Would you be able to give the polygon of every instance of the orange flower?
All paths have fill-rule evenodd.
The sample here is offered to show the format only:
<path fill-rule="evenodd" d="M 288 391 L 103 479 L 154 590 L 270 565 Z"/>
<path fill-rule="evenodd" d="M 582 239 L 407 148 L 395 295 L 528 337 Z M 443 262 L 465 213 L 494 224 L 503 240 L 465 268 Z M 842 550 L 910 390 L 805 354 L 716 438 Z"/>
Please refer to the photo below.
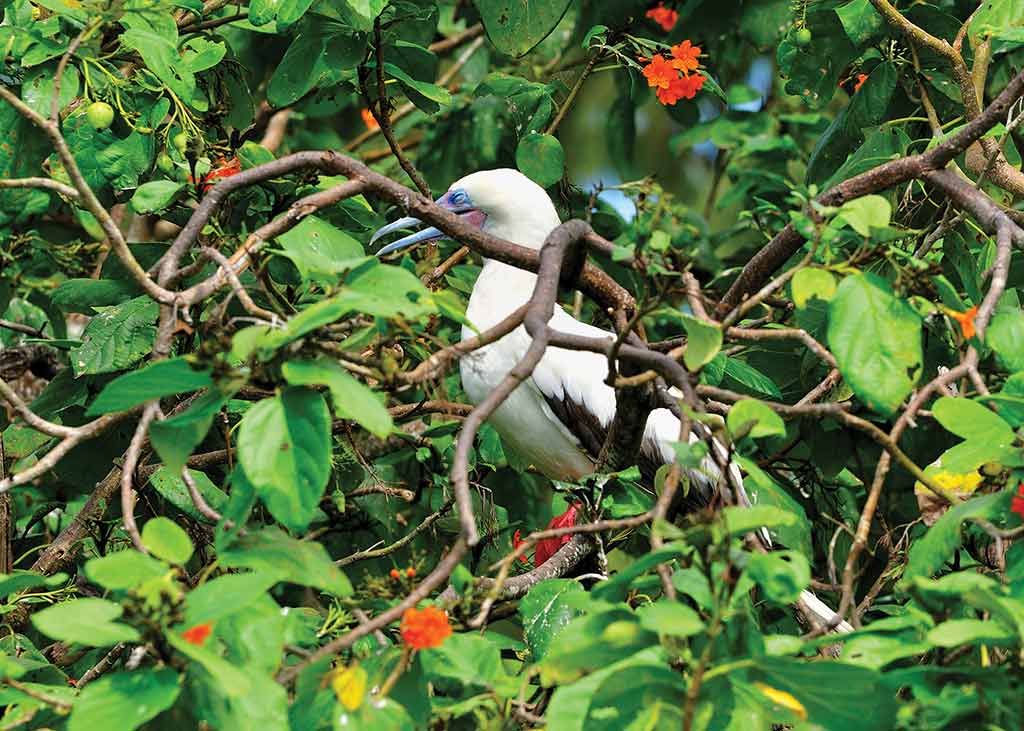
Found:
<path fill-rule="evenodd" d="M 643 68 L 643 74 L 647 79 L 649 86 L 661 89 L 667 89 L 672 82 L 678 75 L 676 71 L 670 63 L 661 55 L 654 55 L 647 66 Z"/>
<path fill-rule="evenodd" d="M 400 626 L 401 635 L 405 643 L 413 649 L 425 649 L 440 646 L 446 638 L 452 634 L 452 630 L 448 620 L 447 612 L 429 604 L 421 610 L 414 607 L 409 608 L 404 612 Z"/>
<path fill-rule="evenodd" d="M 700 65 L 699 57 L 701 53 L 701 48 L 697 46 L 693 46 L 690 40 L 688 39 L 671 48 L 673 59 L 669 64 L 686 75 L 693 71 L 697 71 Z"/>
<path fill-rule="evenodd" d="M 369 109 L 364 108 L 359 112 L 365 125 L 368 130 L 375 130 L 379 128 L 379 125 L 375 118 Z"/>
<path fill-rule="evenodd" d="M 389 574 L 392 579 L 397 580 L 400 578 L 400 572 L 395 568 L 394 568 L 390 570 Z"/>
<path fill-rule="evenodd" d="M 513 548 L 518 549 L 524 542 L 521 537 L 521 532 L 518 528 L 514 533 L 512 538 Z M 524 554 L 519 557 L 519 561 L 523 563 L 529 563 L 529 558 Z"/>
<path fill-rule="evenodd" d="M 663 3 L 659 3 L 659 5 L 647 11 L 646 16 L 651 19 L 657 24 L 666 32 L 671 31 L 677 22 L 679 17 L 678 12 L 673 9 L 665 7 Z"/>
<path fill-rule="evenodd" d="M 409 567 L 406 571 L 406 576 L 410 578 L 412 578 L 416 576 L 416 569 L 413 567 Z"/>
<path fill-rule="evenodd" d="M 699 74 L 689 75 L 691 76 L 678 77 L 672 81 L 667 89 L 657 89 L 657 96 L 660 102 L 664 105 L 673 106 L 680 98 L 693 99 L 704 83 L 704 76 Z"/>
<path fill-rule="evenodd" d="M 858 92 L 868 78 L 868 74 L 863 73 L 859 73 L 856 78 L 856 81 L 853 88 L 854 93 Z"/>
<path fill-rule="evenodd" d="M 968 310 L 962 313 L 950 312 L 951 317 L 957 321 L 960 325 L 964 338 L 968 339 L 972 338 L 976 335 L 975 318 L 978 309 L 977 304 Z"/>
<path fill-rule="evenodd" d="M 213 624 L 212 622 L 207 622 L 195 626 L 182 633 L 183 639 L 191 644 L 200 646 L 203 645 L 211 633 Z"/>

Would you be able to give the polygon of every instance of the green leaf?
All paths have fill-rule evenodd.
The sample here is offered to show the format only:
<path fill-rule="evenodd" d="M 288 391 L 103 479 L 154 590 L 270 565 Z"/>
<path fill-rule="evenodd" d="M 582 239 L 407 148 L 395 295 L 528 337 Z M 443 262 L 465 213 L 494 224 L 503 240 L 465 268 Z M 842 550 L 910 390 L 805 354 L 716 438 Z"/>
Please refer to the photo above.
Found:
<path fill-rule="evenodd" d="M 158 516 L 147 521 L 143 528 L 142 539 L 145 546 L 151 553 L 173 564 L 184 565 L 191 558 L 193 551 L 193 545 L 187 533 L 173 521 L 166 517 Z"/>
<path fill-rule="evenodd" d="M 270 588 L 280 580 L 280 576 L 259 572 L 253 573 L 239 573 L 223 575 L 205 583 L 188 593 L 185 606 L 185 624 L 189 626 L 218 621 L 236 612 L 242 611 L 267 595 Z M 230 597 L 230 601 L 225 601 L 225 597 Z"/>
<path fill-rule="evenodd" d="M 997 309 L 985 334 L 985 343 L 994 350 L 999 360 L 1007 370 L 1014 371 L 1024 370 L 1024 312 L 1017 306 L 1006 306 L 1001 304 Z"/>
<path fill-rule="evenodd" d="M 696 612 L 688 606 L 677 601 L 662 599 L 656 602 L 642 606 L 637 612 L 641 626 L 650 631 L 662 635 L 684 638 L 703 632 L 705 625 Z"/>
<path fill-rule="evenodd" d="M 1004 511 L 1007 500 L 1006 493 L 994 493 L 975 497 L 952 507 L 935 522 L 924 536 L 911 544 L 903 581 L 910 582 L 916 577 L 929 577 L 941 569 L 944 564 L 960 546 L 962 540 L 961 525 L 973 516 L 991 520 L 995 519 Z"/>
<path fill-rule="evenodd" d="M 345 0 L 340 4 L 342 10 L 353 26 L 361 30 L 369 30 L 373 28 L 373 22 L 381 13 L 387 4 L 387 0 Z"/>
<path fill-rule="evenodd" d="M 238 454 L 243 470 L 272 515 L 293 530 L 303 530 L 313 518 L 330 476 L 331 458 L 331 420 L 325 401 L 319 393 L 305 388 L 293 387 L 285 390 L 278 396 L 260 401 L 247 412 L 241 423 L 238 436 Z"/>
<path fill-rule="evenodd" d="M 509 0 L 475 0 L 476 7 L 483 21 L 488 38 L 501 53 L 517 57 L 525 54 L 542 41 L 557 25 L 571 4 L 571 0 L 551 0 L 547 2 L 516 2 Z"/>
<path fill-rule="evenodd" d="M 274 71 L 267 87 L 267 100 L 274 108 L 280 108 L 293 104 L 316 88 L 324 88 L 338 83 L 342 78 L 342 71 L 355 67 L 362 59 L 366 46 L 365 36 L 326 18 L 309 14 L 303 24 L 303 29 L 293 40 Z"/>
<path fill-rule="evenodd" d="M 329 388 L 335 415 L 339 418 L 354 420 L 379 438 L 384 438 L 394 429 L 393 421 L 388 411 L 374 391 L 356 379 L 337 362 L 323 357 L 315 361 L 294 361 L 286 363 L 282 369 L 285 379 L 292 385 L 298 386 L 309 385 L 325 385 Z"/>
<path fill-rule="evenodd" d="M 835 277 L 827 270 L 812 268 L 804 268 L 797 271 L 792 278 L 790 286 L 793 299 L 798 308 L 804 308 L 813 297 L 825 302 L 830 301 L 834 295 L 837 287 Z"/>
<path fill-rule="evenodd" d="M 322 219 L 315 216 L 308 216 L 292 229 L 276 238 L 283 247 L 282 255 L 287 256 L 297 267 L 304 278 L 313 278 L 322 283 L 333 284 L 337 282 L 337 275 L 349 269 L 365 255 L 363 246 L 351 236 Z"/>
<path fill-rule="evenodd" d="M 835 731 L 863 731 L 867 729 L 889 729 L 895 726 L 896 705 L 893 694 L 886 686 L 880 673 L 863 667 L 837 662 L 808 663 L 798 659 L 761 657 L 754 660 L 753 677 L 771 687 L 791 694 L 805 707 L 808 723 Z M 864 703 L 870 697 L 871 703 Z"/>
<path fill-rule="evenodd" d="M 548 187 L 561 180 L 565 171 L 565 158 L 561 144 L 553 135 L 535 133 L 527 135 L 521 139 L 516 149 L 516 164 L 520 171 L 532 180 L 543 187 Z"/>
<path fill-rule="evenodd" d="M 274 20 L 277 14 L 279 6 L 283 0 L 252 0 L 249 6 L 248 20 L 255 26 L 260 26 L 269 23 Z"/>
<path fill-rule="evenodd" d="M 95 583 L 107 589 L 122 590 L 134 588 L 151 579 L 158 578 L 168 573 L 169 567 L 158 560 L 132 549 L 115 552 L 101 557 L 90 559 L 85 566 L 86 575 Z"/>
<path fill-rule="evenodd" d="M 934 418 L 949 431 L 967 440 L 978 440 L 1000 448 L 1012 445 L 1016 438 L 1012 428 L 998 415 L 981 404 L 966 398 L 956 398 L 943 396 L 936 401 L 932 409 Z"/>
<path fill-rule="evenodd" d="M 201 396 L 184 412 L 164 420 L 154 422 L 149 429 L 151 442 L 167 469 L 176 474 L 180 473 L 192 451 L 205 437 L 216 415 L 231 397 L 221 393 L 215 389 L 211 389 Z"/>
<path fill-rule="evenodd" d="M 728 506 L 722 509 L 722 522 L 728 535 L 742 535 L 757 530 L 762 527 L 770 529 L 793 525 L 797 520 L 797 516 L 777 507 L 766 505 L 755 505 L 750 507 L 734 506 Z"/>
<path fill-rule="evenodd" d="M 755 439 L 764 437 L 785 435 L 786 428 L 782 418 L 762 402 L 751 399 L 744 399 L 736 403 L 731 407 L 727 416 L 727 424 L 730 431 L 733 435 L 747 434 Z"/>
<path fill-rule="evenodd" d="M 922 369 L 921 318 L 906 302 L 894 296 L 886 282 L 873 274 L 857 274 L 843 280 L 829 306 L 828 341 L 845 381 L 868 407 L 885 415 L 892 414 L 913 388 Z"/>
<path fill-rule="evenodd" d="M 810 583 L 811 575 L 809 563 L 803 555 L 794 551 L 774 551 L 767 554 L 756 554 L 751 556 L 746 570 L 748 576 L 760 586 L 768 599 L 779 604 L 789 604 L 795 602 Z"/>
<path fill-rule="evenodd" d="M 523 637 L 531 653 L 531 659 L 535 662 L 542 661 L 552 641 L 571 620 L 583 613 L 581 607 L 587 599 L 587 593 L 578 581 L 566 579 L 550 579 L 536 584 L 521 601 L 518 610 L 523 628 Z"/>
<path fill-rule="evenodd" d="M 153 213 L 164 210 L 172 204 L 180 192 L 185 189 L 185 184 L 167 180 L 158 180 L 145 183 L 137 188 L 130 201 L 133 210 L 139 214 Z"/>
<path fill-rule="evenodd" d="M 165 667 L 158 670 L 150 669 L 128 672 L 119 672 L 99 678 L 84 689 L 74 703 L 67 727 L 69 731 L 94 731 L 99 728 L 108 731 L 132 731 L 172 706 L 181 691 L 180 677 L 174 669 Z"/>
<path fill-rule="evenodd" d="M 84 344 L 70 350 L 69 358 L 76 377 L 88 374 L 107 373 L 128 368 L 151 351 L 156 333 L 155 322 L 159 309 L 158 303 L 146 296 L 141 296 L 113 307 L 96 307 L 100 314 L 90 320 L 83 333 Z"/>
<path fill-rule="evenodd" d="M 176 508 L 189 515 L 195 520 L 210 523 L 211 519 L 199 512 L 194 503 L 186 485 L 179 472 L 172 472 L 168 467 L 161 467 L 149 477 L 149 481 L 156 491 Z M 220 514 L 224 511 L 229 498 L 220 488 L 215 485 L 205 473 L 190 469 L 189 473 L 197 489 L 209 505 Z"/>
<path fill-rule="evenodd" d="M 133 642 L 141 639 L 138 631 L 127 625 L 113 621 L 122 616 L 122 607 L 118 604 L 104 599 L 94 598 L 80 598 L 61 602 L 33 614 L 31 618 L 33 623 L 38 630 L 53 639 L 77 643 L 91 647 L 100 647 L 113 645 L 119 642 Z"/>
<path fill-rule="evenodd" d="M 892 206 L 886 198 L 878 195 L 867 195 L 847 202 L 840 209 L 838 217 L 862 236 L 869 237 L 873 228 L 886 228 L 890 223 L 892 212 Z"/>
<path fill-rule="evenodd" d="M 722 332 L 720 328 L 689 315 L 682 315 L 682 321 L 687 334 L 687 342 L 683 357 L 686 368 L 691 371 L 697 371 L 712 360 L 720 351 L 722 343 Z"/>
<path fill-rule="evenodd" d="M 871 4 L 870 0 L 855 0 L 835 10 L 850 41 L 856 45 L 861 46 L 867 43 L 882 32 L 885 27 L 885 22 Z"/>
<path fill-rule="evenodd" d="M 279 580 L 317 588 L 341 598 L 353 594 L 353 587 L 343 572 L 337 568 L 324 547 L 320 543 L 295 540 L 274 527 L 270 527 L 241 537 L 228 549 L 221 551 L 220 562 L 230 568 L 246 568 L 258 573 L 275 577 Z"/>
<path fill-rule="evenodd" d="M 164 633 L 164 637 L 173 648 L 191 660 L 202 666 L 216 681 L 222 694 L 230 698 L 243 696 L 249 693 L 252 685 L 248 675 L 244 671 L 218 655 L 207 647 L 193 644 L 184 639 L 178 632 L 172 630 Z"/>
<path fill-rule="evenodd" d="M 428 677 L 450 679 L 455 680 L 465 685 L 485 688 L 493 684 L 503 675 L 501 655 L 498 647 L 487 639 L 475 633 L 456 633 L 447 638 L 439 647 L 423 650 L 421 657 L 424 671 Z"/>
<path fill-rule="evenodd" d="M 452 102 L 451 95 L 446 88 L 430 82 L 419 80 L 411 76 L 398 66 L 385 61 L 384 68 L 388 75 L 392 76 L 400 81 L 406 94 L 417 107 L 429 114 L 436 112 L 442 106 L 450 106 Z"/>
<path fill-rule="evenodd" d="M 193 368 L 186 358 L 180 357 L 152 363 L 139 370 L 124 374 L 107 384 L 87 410 L 87 416 L 96 416 L 111 412 L 130 409 L 151 400 L 208 387 L 214 385 L 209 371 Z"/>
<path fill-rule="evenodd" d="M 962 619 L 953 619 L 941 623 L 928 632 L 927 639 L 932 645 L 947 648 L 952 648 L 964 645 L 986 644 L 1003 645 L 1014 645 L 1018 639 L 1017 633 L 994 620 Z"/>

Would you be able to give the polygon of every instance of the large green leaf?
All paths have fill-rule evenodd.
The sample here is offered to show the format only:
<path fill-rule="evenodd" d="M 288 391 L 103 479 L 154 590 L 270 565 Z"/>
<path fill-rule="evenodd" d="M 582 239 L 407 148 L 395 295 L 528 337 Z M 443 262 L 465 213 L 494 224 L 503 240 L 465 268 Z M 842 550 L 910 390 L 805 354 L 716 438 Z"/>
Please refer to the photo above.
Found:
<path fill-rule="evenodd" d="M 904 579 L 909 582 L 916 577 L 928 577 L 937 572 L 960 546 L 962 540 L 961 527 L 963 523 L 971 518 L 977 517 L 992 520 L 996 518 L 1004 511 L 1007 500 L 1007 493 L 995 493 L 975 497 L 951 508 L 936 521 L 924 536 L 911 544 Z"/>
<path fill-rule="evenodd" d="M 148 297 L 142 296 L 112 307 L 96 307 L 100 314 L 90 320 L 83 333 L 84 344 L 70 350 L 69 359 L 76 376 L 105 373 L 125 369 L 137 362 L 152 349 L 156 333 L 155 322 L 160 305 Z"/>
<path fill-rule="evenodd" d="M 519 0 L 474 0 L 484 24 L 488 37 L 500 52 L 514 56 L 522 56 L 543 40 L 556 26 L 571 4 L 571 0 L 552 0 L 543 2 Z"/>
<path fill-rule="evenodd" d="M 543 187 L 551 186 L 562 178 L 565 171 L 565 156 L 560 142 L 553 135 L 535 133 L 524 136 L 520 141 L 516 150 L 516 165 L 525 175 Z"/>
<path fill-rule="evenodd" d="M 242 469 L 273 516 L 291 529 L 303 530 L 314 516 L 330 475 L 331 450 L 330 445 L 331 422 L 326 403 L 320 394 L 307 388 L 293 387 L 285 390 L 279 395 L 259 402 L 247 412 L 240 426 L 238 437 L 238 453 Z"/>
<path fill-rule="evenodd" d="M 33 614 L 32 621 L 37 629 L 53 639 L 77 643 L 92 647 L 108 646 L 121 642 L 130 642 L 138 640 L 140 635 L 133 627 L 114 621 L 122 615 L 123 609 L 119 604 L 101 598 L 81 598 L 59 603 Z"/>
<path fill-rule="evenodd" d="M 382 438 L 387 436 L 393 429 L 393 421 L 388 411 L 374 391 L 356 379 L 337 362 L 324 358 L 313 361 L 293 361 L 285 364 L 282 372 L 289 383 L 296 386 L 309 385 L 326 385 L 330 391 L 335 414 L 340 418 L 354 420 L 375 435 Z"/>
<path fill-rule="evenodd" d="M 212 522 L 212 520 L 198 511 L 180 472 L 173 472 L 166 467 L 161 467 L 149 477 L 149 482 L 157 492 L 175 507 L 195 519 L 204 522 Z M 214 484 L 205 473 L 193 470 L 188 471 L 198 491 L 212 508 L 218 512 L 222 512 L 228 502 L 228 498 L 222 490 Z"/>
<path fill-rule="evenodd" d="M 89 560 L 85 566 L 86 575 L 95 583 L 107 589 L 131 589 L 151 579 L 157 578 L 168 573 L 169 567 L 156 559 L 132 549 L 128 549 Z"/>
<path fill-rule="evenodd" d="M 892 414 L 912 390 L 920 374 L 922 357 L 920 316 L 904 301 L 894 296 L 887 283 L 874 274 L 857 274 L 843 280 L 829 306 L 828 341 L 844 379 L 868 407 L 885 415 Z"/>
<path fill-rule="evenodd" d="M 294 539 L 275 528 L 270 527 L 241 537 L 227 549 L 221 551 L 220 562 L 227 567 L 250 569 L 258 573 L 275 577 L 279 580 L 317 588 L 337 596 L 347 596 L 353 593 L 353 587 L 343 572 L 337 568 L 324 547 L 319 543 Z"/>
<path fill-rule="evenodd" d="M 166 468 L 174 474 L 178 474 L 195 448 L 205 437 L 215 417 L 230 398 L 215 389 L 211 389 L 196 400 L 188 409 L 177 415 L 161 421 L 154 422 L 150 428 L 150 439 L 155 449 L 163 461 Z"/>
<path fill-rule="evenodd" d="M 123 375 L 106 385 L 89 408 L 87 414 L 93 416 L 128 409 L 150 400 L 209 387 L 213 383 L 209 371 L 192 367 L 186 358 L 179 357 L 153 363 L 141 369 Z"/>
<path fill-rule="evenodd" d="M 571 620 L 583 613 L 582 607 L 588 595 L 578 581 L 565 579 L 551 579 L 539 583 L 521 600 L 518 611 L 523 625 L 523 635 L 534 662 L 538 662 L 543 659 L 551 642 Z"/>
<path fill-rule="evenodd" d="M 187 533 L 173 521 L 163 516 L 156 516 L 145 523 L 142 533 L 142 540 L 147 550 L 162 559 L 174 564 L 185 565 L 193 553 L 193 545 Z"/>
<path fill-rule="evenodd" d="M 169 666 L 158 670 L 148 668 L 140 671 L 120 672 L 103 677 L 87 686 L 75 702 L 68 723 L 68 731 L 93 731 L 100 728 L 106 731 L 133 731 L 171 706 L 177 698 L 181 688 L 179 674 Z"/>
<path fill-rule="evenodd" d="M 304 20 L 301 31 L 294 39 L 272 75 L 267 88 L 267 100 L 272 106 L 280 108 L 294 103 L 316 88 L 324 88 L 339 82 L 344 71 L 361 62 L 366 46 L 365 36 L 324 17 L 308 14 Z"/>
<path fill-rule="evenodd" d="M 332 284 L 337 281 L 338 274 L 348 269 L 365 254 L 362 245 L 351 236 L 322 219 L 314 216 L 309 216 L 301 221 L 298 225 L 276 238 L 283 248 L 282 254 L 292 260 L 304 278 L 313 278 L 317 281 Z"/>

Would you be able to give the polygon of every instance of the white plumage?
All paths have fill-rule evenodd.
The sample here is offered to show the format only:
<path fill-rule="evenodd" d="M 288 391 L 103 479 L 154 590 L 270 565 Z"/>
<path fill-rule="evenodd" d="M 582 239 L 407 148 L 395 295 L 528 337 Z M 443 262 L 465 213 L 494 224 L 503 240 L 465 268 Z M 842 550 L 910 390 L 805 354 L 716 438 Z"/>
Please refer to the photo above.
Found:
<path fill-rule="evenodd" d="M 570 402 L 576 410 L 593 417 L 605 429 L 612 423 L 617 405 L 614 389 L 606 384 L 607 359 L 601 354 L 549 347 L 534 371 L 488 419 L 508 446 L 550 478 L 572 482 L 594 471 L 594 461 L 579 439 L 580 424 L 565 423 L 552 409 L 551 402 Z M 495 236 L 539 251 L 551 231 L 562 223 L 547 193 L 517 170 L 501 169 L 473 173 L 454 183 L 438 202 Z M 537 275 L 487 258 L 474 288 L 465 315 L 479 332 L 498 324 L 531 298 Z M 522 324 L 508 335 L 461 358 L 460 367 L 464 390 L 473 403 L 480 403 L 523 357 L 532 341 Z M 668 463 L 675 458 L 670 444 L 680 437 L 680 422 L 668 409 L 654 409 L 647 420 L 642 450 L 657 463 Z M 549 323 L 557 331 L 590 337 L 613 338 L 611 333 L 581 322 L 557 306 Z M 380 255 L 443 236 L 436 228 L 406 237 L 381 249 Z M 806 590 L 801 597 L 802 608 L 835 625 L 836 614 Z M 708 479 L 692 486 L 706 491 L 717 484 L 720 472 L 710 455 L 701 467 Z M 373 239 L 420 222 L 405 218 L 379 230 Z M 734 463 L 729 464 L 729 478 L 744 498 L 741 473 Z M 723 444 L 712 438 L 711 448 L 721 457 L 728 456 Z M 463 340 L 477 335 L 473 328 L 463 327 Z M 841 631 L 853 631 L 844 621 L 835 628 Z M 694 432 L 690 441 L 700 439 Z"/>

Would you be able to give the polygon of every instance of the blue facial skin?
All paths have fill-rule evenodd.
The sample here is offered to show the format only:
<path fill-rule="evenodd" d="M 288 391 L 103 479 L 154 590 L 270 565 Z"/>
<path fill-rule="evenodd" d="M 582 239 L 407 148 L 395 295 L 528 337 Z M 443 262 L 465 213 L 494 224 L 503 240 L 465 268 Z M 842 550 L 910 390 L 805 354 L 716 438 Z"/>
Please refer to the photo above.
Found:
<path fill-rule="evenodd" d="M 479 211 L 473 206 L 469 195 L 463 189 L 457 189 L 448 192 L 436 200 L 436 204 L 447 209 L 456 214 L 466 214 L 466 218 L 477 225 L 481 225 L 483 220 Z M 386 255 L 409 247 L 417 244 L 440 239 L 445 235 L 437 228 L 431 227 L 402 238 L 383 247 L 377 253 L 378 257 Z M 413 228 L 423 223 L 418 219 L 410 217 L 400 219 L 383 227 L 373 234 L 370 241 L 370 245 L 380 238 L 395 231 Z"/>

